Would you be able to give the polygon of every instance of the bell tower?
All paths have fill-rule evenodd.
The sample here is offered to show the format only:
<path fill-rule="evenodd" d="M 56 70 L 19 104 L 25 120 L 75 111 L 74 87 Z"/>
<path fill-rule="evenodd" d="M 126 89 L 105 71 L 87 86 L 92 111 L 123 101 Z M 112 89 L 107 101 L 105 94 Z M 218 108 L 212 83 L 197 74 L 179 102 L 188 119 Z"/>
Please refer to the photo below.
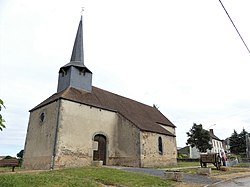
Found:
<path fill-rule="evenodd" d="M 59 92 L 69 87 L 73 87 L 79 89 L 81 89 L 85 91 L 90 92 L 92 91 L 92 73 L 84 64 L 84 58 L 83 41 L 82 20 L 82 15 L 80 20 L 75 40 L 72 52 L 71 58 L 69 63 L 60 68 L 59 73 L 58 83 L 57 92 Z"/>

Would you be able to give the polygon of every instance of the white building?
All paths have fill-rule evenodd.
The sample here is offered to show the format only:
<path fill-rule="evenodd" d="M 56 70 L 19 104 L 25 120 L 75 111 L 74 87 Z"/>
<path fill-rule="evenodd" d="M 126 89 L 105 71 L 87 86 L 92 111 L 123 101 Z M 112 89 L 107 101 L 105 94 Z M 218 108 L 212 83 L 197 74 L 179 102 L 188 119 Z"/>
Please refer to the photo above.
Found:
<path fill-rule="evenodd" d="M 211 141 L 213 148 L 211 150 L 207 150 L 207 152 L 212 153 L 218 153 L 221 151 L 219 150 L 224 150 L 222 142 L 222 140 L 221 140 L 216 136 L 214 134 L 213 129 L 210 129 L 209 131 L 211 139 Z M 198 158 L 200 157 L 200 153 L 196 147 L 193 147 L 193 149 L 190 145 L 190 151 L 189 149 L 190 154 L 190 158 Z"/>

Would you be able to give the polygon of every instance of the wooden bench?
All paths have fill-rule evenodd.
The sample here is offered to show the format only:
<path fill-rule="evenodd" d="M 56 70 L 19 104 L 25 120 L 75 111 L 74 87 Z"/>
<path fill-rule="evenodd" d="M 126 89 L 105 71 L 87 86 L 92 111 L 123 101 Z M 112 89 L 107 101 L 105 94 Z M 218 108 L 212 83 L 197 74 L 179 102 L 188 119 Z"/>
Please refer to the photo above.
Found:
<path fill-rule="evenodd" d="M 14 172 L 14 168 L 19 165 L 19 161 L 16 159 L 3 159 L 1 160 L 0 161 L 0 166 L 8 166 L 12 167 L 12 172 Z"/>

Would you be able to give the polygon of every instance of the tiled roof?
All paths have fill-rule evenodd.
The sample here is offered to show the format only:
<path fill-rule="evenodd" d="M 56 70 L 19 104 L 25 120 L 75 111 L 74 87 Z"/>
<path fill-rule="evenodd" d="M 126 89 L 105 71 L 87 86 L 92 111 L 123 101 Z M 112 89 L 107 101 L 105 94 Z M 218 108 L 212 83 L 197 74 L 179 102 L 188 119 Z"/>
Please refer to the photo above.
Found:
<path fill-rule="evenodd" d="M 110 92 L 104 90 L 93 86 L 92 88 L 92 92 L 87 92 L 71 87 L 64 90 L 53 95 L 41 103 L 31 110 L 32 111 L 43 106 L 48 104 L 58 99 L 64 99 L 100 108 L 108 110 L 117 112 L 130 121 L 141 130 L 145 131 L 154 132 L 171 136 L 176 136 L 161 126 L 162 125 L 169 126 L 175 128 L 175 125 L 166 118 L 159 110 L 154 107 L 149 106 L 133 100 Z"/>

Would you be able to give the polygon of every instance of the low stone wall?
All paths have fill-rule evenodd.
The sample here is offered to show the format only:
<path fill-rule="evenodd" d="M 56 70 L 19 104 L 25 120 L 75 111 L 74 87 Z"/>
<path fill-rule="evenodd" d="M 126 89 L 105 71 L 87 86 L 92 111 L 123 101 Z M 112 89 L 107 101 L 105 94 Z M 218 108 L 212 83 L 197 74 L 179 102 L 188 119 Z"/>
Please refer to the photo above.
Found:
<path fill-rule="evenodd" d="M 99 167 L 103 165 L 103 161 L 92 161 L 92 166 Z"/>
<path fill-rule="evenodd" d="M 226 161 L 226 166 L 232 166 L 239 163 L 238 159 L 236 159 L 230 160 L 232 159 Z"/>
<path fill-rule="evenodd" d="M 197 168 L 197 174 L 202 175 L 210 175 L 211 173 L 211 168 Z"/>
<path fill-rule="evenodd" d="M 182 181 L 183 179 L 183 172 L 181 172 L 177 170 L 176 171 L 174 170 L 166 170 L 164 173 L 165 178 L 169 180 L 178 181 Z"/>

